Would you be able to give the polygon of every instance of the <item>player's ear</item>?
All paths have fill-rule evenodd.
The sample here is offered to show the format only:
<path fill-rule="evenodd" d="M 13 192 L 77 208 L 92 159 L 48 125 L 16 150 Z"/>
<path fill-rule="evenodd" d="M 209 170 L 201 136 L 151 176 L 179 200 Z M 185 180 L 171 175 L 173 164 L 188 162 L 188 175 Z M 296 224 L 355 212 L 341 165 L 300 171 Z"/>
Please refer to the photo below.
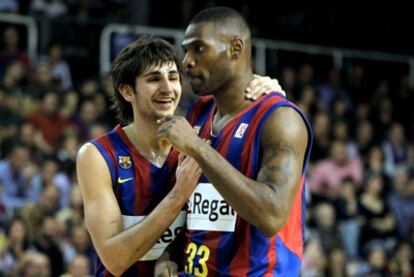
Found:
<path fill-rule="evenodd" d="M 132 99 L 135 95 L 133 88 L 129 85 L 124 83 L 121 83 L 118 87 L 119 92 L 123 97 L 126 101 L 131 102 L 132 100 Z"/>
<path fill-rule="evenodd" d="M 244 45 L 244 41 L 240 37 L 236 37 L 232 39 L 231 44 L 230 50 L 231 58 L 237 60 L 240 56 L 243 50 Z"/>

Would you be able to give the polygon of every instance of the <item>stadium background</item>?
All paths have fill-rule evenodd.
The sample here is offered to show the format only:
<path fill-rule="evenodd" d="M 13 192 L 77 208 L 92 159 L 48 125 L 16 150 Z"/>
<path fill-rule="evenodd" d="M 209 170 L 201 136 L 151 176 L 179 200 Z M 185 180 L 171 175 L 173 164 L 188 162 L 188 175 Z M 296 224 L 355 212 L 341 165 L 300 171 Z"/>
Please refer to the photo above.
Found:
<path fill-rule="evenodd" d="M 108 109 L 113 91 L 110 79 L 102 68 L 102 49 L 109 49 L 108 61 L 123 45 L 137 35 L 135 26 L 142 26 L 143 30 L 174 31 L 179 36 L 192 16 L 200 9 L 214 5 L 226 5 L 241 11 L 251 24 L 255 41 L 255 70 L 279 79 L 289 98 L 293 100 L 307 113 L 314 127 L 315 142 L 308 174 L 308 200 L 307 227 L 302 276 L 414 276 L 414 119 L 412 108 L 414 101 L 414 41 L 409 38 L 414 21 L 409 9 L 377 5 L 369 9 L 350 5 L 322 8 L 291 6 L 272 8 L 264 1 L 182 1 L 72 0 L 0 0 L 0 7 L 0 244 L 0 276 L 34 276 L 36 270 L 51 271 L 50 276 L 77 276 L 76 270 L 92 271 L 95 254 L 83 223 L 82 204 L 75 177 L 74 164 L 77 150 L 82 143 L 111 128 L 116 124 L 114 113 Z M 184 112 L 194 97 L 185 83 L 185 95 L 179 112 Z M 118 23 L 123 28 L 114 28 L 108 40 L 101 40 L 103 30 Z M 33 43 L 33 31 L 20 21 L 23 17 L 38 32 Z M 164 36 L 172 42 L 177 42 L 173 36 Z"/>

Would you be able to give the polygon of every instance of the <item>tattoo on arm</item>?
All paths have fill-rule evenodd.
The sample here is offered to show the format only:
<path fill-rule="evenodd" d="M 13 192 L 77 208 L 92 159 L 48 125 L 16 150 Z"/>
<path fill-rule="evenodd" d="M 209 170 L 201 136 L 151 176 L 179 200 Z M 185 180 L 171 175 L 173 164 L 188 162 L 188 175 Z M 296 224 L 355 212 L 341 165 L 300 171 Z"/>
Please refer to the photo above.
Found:
<path fill-rule="evenodd" d="M 293 146 L 286 142 L 282 142 L 274 143 L 275 142 L 264 145 L 265 154 L 263 163 L 263 167 L 260 171 L 258 176 L 258 180 L 264 183 L 266 183 L 277 193 L 278 189 L 276 188 L 288 184 L 290 178 L 293 174 L 291 167 L 292 160 L 297 157 L 298 153 L 294 152 Z"/>

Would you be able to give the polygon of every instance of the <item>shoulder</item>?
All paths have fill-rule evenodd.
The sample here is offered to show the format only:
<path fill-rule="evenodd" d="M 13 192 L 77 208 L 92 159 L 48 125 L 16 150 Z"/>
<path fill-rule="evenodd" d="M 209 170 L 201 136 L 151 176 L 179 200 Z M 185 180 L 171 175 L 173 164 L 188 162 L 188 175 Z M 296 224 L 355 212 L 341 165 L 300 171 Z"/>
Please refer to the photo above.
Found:
<path fill-rule="evenodd" d="M 77 163 L 83 163 L 88 162 L 88 163 L 98 159 L 101 157 L 100 153 L 96 146 L 92 143 L 91 142 L 87 142 L 81 146 L 77 154 Z"/>
<path fill-rule="evenodd" d="M 264 129 L 264 135 L 267 139 L 276 138 L 280 138 L 291 139 L 294 141 L 307 141 L 309 132 L 310 131 L 305 120 L 303 116 L 297 109 L 290 105 L 286 105 L 273 110 L 265 124 Z"/>

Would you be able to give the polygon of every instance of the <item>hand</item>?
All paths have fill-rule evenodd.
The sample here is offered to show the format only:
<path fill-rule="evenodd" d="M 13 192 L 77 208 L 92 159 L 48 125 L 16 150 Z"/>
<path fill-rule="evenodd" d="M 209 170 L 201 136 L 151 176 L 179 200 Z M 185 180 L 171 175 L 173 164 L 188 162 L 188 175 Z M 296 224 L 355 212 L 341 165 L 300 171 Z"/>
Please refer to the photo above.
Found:
<path fill-rule="evenodd" d="M 164 262 L 157 263 L 155 267 L 154 277 L 178 277 L 178 267 L 176 263 L 171 261 L 162 261 Z"/>
<path fill-rule="evenodd" d="M 160 260 L 156 262 L 154 270 L 154 276 L 157 277 L 178 277 L 178 266 L 175 262 L 168 260 Z"/>
<path fill-rule="evenodd" d="M 257 99 L 262 95 L 264 94 L 268 94 L 273 91 L 279 92 L 285 96 L 286 96 L 286 93 L 284 92 L 277 79 L 271 79 L 270 77 L 266 76 L 254 75 L 254 77 L 250 82 L 246 88 L 246 96 L 245 94 L 246 99 L 256 100 Z"/>
<path fill-rule="evenodd" d="M 191 152 L 198 148 L 198 147 L 203 141 L 198 137 L 196 133 L 192 127 L 184 117 L 178 116 L 168 116 L 156 122 L 161 125 L 158 129 L 156 135 L 159 141 L 160 146 L 170 144 L 181 152 L 191 156 Z"/>
<path fill-rule="evenodd" d="M 187 199 L 193 191 L 198 183 L 199 180 L 202 173 L 201 169 L 197 163 L 193 158 L 180 153 L 179 158 L 178 166 L 176 172 L 176 185 L 174 186 L 174 190 L 179 190 L 178 195 L 185 196 Z"/>

